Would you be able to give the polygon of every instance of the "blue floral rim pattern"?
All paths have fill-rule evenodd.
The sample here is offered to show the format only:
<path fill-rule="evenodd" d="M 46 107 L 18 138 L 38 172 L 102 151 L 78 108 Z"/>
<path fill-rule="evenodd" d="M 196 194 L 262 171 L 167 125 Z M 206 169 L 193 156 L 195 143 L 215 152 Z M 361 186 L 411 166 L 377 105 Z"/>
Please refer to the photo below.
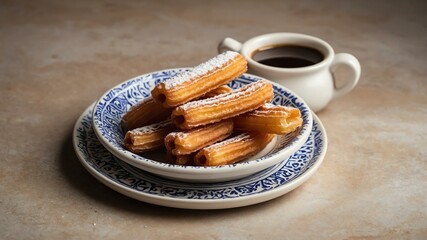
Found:
<path fill-rule="evenodd" d="M 186 183 L 162 178 L 134 167 L 118 159 L 105 148 L 98 139 L 92 127 L 92 112 L 89 107 L 82 116 L 80 121 L 76 123 L 74 135 L 74 147 L 79 156 L 80 160 L 86 165 L 110 181 L 113 182 L 126 189 L 135 191 L 140 194 L 165 198 L 200 200 L 214 200 L 239 198 L 266 193 L 277 188 L 282 187 L 294 181 L 312 167 L 321 157 L 322 153 L 325 149 L 324 136 L 318 122 L 314 121 L 310 136 L 303 146 L 286 161 L 284 161 L 258 173 L 242 179 L 218 183 Z"/>
<path fill-rule="evenodd" d="M 115 87 L 106 93 L 95 105 L 93 115 L 93 122 L 96 133 L 102 142 L 108 145 L 112 150 L 129 157 L 135 161 L 146 164 L 164 166 L 171 168 L 205 168 L 207 167 L 173 165 L 156 161 L 131 153 L 124 148 L 122 143 L 124 134 L 121 129 L 120 122 L 123 115 L 135 104 L 151 95 L 151 90 L 155 85 L 172 77 L 180 72 L 189 70 L 186 68 L 180 68 L 178 69 L 172 69 L 146 74 L 127 81 Z M 303 121 L 303 125 L 298 135 L 290 141 L 288 136 L 279 136 L 276 146 L 266 155 L 256 160 L 209 168 L 231 168 L 242 165 L 256 163 L 275 156 L 284 152 L 290 149 L 301 140 L 302 136 L 310 131 L 312 122 L 311 111 L 304 102 L 292 93 L 279 85 L 274 84 L 273 89 L 275 96 L 272 101 L 273 104 L 291 106 L 299 108 Z M 262 79 L 256 76 L 248 74 L 244 74 L 228 84 L 231 88 L 235 89 Z"/>

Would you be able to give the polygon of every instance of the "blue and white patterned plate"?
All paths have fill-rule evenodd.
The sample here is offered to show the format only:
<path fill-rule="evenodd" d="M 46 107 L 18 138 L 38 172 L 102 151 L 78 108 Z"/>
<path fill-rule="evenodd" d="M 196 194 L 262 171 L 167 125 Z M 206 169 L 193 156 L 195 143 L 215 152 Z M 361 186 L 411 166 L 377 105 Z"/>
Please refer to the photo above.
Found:
<path fill-rule="evenodd" d="M 151 95 L 151 89 L 157 84 L 170 78 L 180 72 L 189 70 L 186 68 L 178 68 L 149 73 L 129 80 L 109 90 L 99 99 L 94 108 L 93 117 L 93 128 L 100 141 L 109 151 L 122 160 L 136 167 L 165 177 L 184 181 L 201 182 L 217 182 L 241 178 L 260 171 L 272 166 L 289 157 L 302 146 L 309 136 L 312 126 L 312 115 L 310 110 L 303 100 L 293 93 L 280 85 L 273 83 L 273 90 L 275 95 L 272 101 L 273 104 L 291 106 L 299 108 L 303 121 L 302 127 L 296 136 L 294 134 L 278 136 L 262 153 L 251 159 L 239 163 L 216 167 L 184 166 L 169 164 L 154 160 L 155 156 L 149 155 L 140 156 L 127 151 L 123 146 L 123 139 L 124 135 L 121 129 L 120 124 L 121 118 L 129 109 L 132 106 Z M 236 89 L 248 84 L 262 79 L 261 78 L 250 74 L 243 74 L 242 76 L 230 82 L 229 86 Z"/>
<path fill-rule="evenodd" d="M 92 123 L 92 104 L 82 115 L 76 123 L 73 134 L 73 142 L 76 153 L 82 164 L 90 173 L 105 185 L 127 196 L 146 202 L 159 205 L 179 208 L 198 209 L 217 209 L 239 207 L 263 202 L 280 196 L 296 188 L 308 179 L 320 166 L 326 153 L 327 145 L 327 136 L 320 120 L 314 115 L 314 122 L 308 139 L 299 150 L 288 159 L 260 172 L 241 179 L 218 183 L 193 183 L 183 182 L 166 179 L 134 167 L 118 159 L 101 144 L 93 130 Z"/>

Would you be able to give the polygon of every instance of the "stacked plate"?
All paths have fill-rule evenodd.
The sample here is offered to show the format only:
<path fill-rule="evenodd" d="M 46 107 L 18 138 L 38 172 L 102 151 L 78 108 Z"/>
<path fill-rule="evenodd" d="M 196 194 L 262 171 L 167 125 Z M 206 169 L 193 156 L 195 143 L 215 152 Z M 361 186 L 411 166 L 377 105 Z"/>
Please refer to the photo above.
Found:
<path fill-rule="evenodd" d="M 286 105 L 299 108 L 303 119 L 303 124 L 298 133 L 278 136 L 261 152 L 247 160 L 234 164 L 215 167 L 183 166 L 168 164 L 163 161 L 165 155 L 165 151 L 157 151 L 140 156 L 125 150 L 122 143 L 124 136 L 120 126 L 121 117 L 136 103 L 150 96 L 151 89 L 158 83 L 168 79 L 180 72 L 189 70 L 185 68 L 179 68 L 150 73 L 128 80 L 106 92 L 97 102 L 86 109 L 76 123 L 73 135 L 75 150 L 82 164 L 90 173 L 104 184 L 121 193 L 133 198 L 154 204 L 172 207 L 198 209 L 214 209 L 240 207 L 266 201 L 282 195 L 296 188 L 309 178 L 319 167 L 325 155 L 327 146 L 327 137 L 321 122 L 310 110 L 303 100 L 287 89 L 272 82 L 275 96 L 271 103 L 278 105 Z M 229 86 L 235 89 L 261 79 L 255 75 L 245 74 L 229 83 Z"/>

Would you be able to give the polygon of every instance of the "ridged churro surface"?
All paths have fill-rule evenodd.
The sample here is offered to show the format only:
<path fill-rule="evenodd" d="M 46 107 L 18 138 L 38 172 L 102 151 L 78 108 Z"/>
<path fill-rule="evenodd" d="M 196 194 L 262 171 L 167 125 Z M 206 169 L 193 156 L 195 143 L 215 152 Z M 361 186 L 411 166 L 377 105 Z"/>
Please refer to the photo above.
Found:
<path fill-rule="evenodd" d="M 173 155 L 171 152 L 167 151 L 166 158 L 166 162 L 170 164 L 181 165 L 194 165 L 193 159 L 195 154 L 181 155 Z"/>
<path fill-rule="evenodd" d="M 164 108 L 161 104 L 157 102 L 151 97 L 149 97 L 133 106 L 129 110 L 122 118 L 121 122 L 121 126 L 124 132 L 137 128 L 158 122 L 162 121 L 169 117 L 172 111 L 172 108 Z"/>
<path fill-rule="evenodd" d="M 151 93 L 154 99 L 166 107 L 174 107 L 200 97 L 212 90 L 231 81 L 247 71 L 247 62 L 245 58 L 237 52 L 227 51 L 197 66 L 186 72 L 181 73 L 164 82 L 157 84 Z"/>
<path fill-rule="evenodd" d="M 242 114 L 234 118 L 233 119 L 236 130 L 245 131 L 255 131 L 269 133 L 282 134 L 286 134 L 294 131 L 302 125 L 303 121 L 299 109 L 293 107 L 281 106 L 274 105 L 270 103 L 266 103 L 259 108 L 255 110 Z"/>
<path fill-rule="evenodd" d="M 140 153 L 164 147 L 164 140 L 165 136 L 174 130 L 175 128 L 170 119 L 162 122 L 149 125 L 139 128 L 137 128 L 127 132 L 124 139 L 124 144 L 125 148 L 132 152 L 136 153 Z"/>
<path fill-rule="evenodd" d="M 235 163 L 254 155 L 263 149 L 273 138 L 276 134 L 269 134 L 253 132 L 246 132 L 248 133 L 243 133 L 237 136 L 204 148 L 197 153 L 194 159 L 195 165 L 208 166 L 216 166 L 230 164 Z"/>
<path fill-rule="evenodd" d="M 216 122 L 233 117 L 246 112 L 253 110 L 270 101 L 273 97 L 273 92 L 272 85 L 266 81 L 262 80 L 247 85 L 230 93 L 221 94 L 211 98 L 190 102 L 176 108 L 172 113 L 172 119 L 176 125 L 178 127 L 182 129 L 190 129 L 194 127 L 200 126 Z"/>
<path fill-rule="evenodd" d="M 168 151 L 175 155 L 184 155 L 189 154 L 226 138 L 232 134 L 233 130 L 233 120 L 225 120 L 220 122 L 197 128 L 182 132 L 173 132 L 167 135 L 165 139 L 165 145 Z"/>
<path fill-rule="evenodd" d="M 218 95 L 228 93 L 233 91 L 234 90 L 226 85 L 223 85 L 210 91 L 202 96 L 201 99 L 204 99 L 214 97 Z"/>

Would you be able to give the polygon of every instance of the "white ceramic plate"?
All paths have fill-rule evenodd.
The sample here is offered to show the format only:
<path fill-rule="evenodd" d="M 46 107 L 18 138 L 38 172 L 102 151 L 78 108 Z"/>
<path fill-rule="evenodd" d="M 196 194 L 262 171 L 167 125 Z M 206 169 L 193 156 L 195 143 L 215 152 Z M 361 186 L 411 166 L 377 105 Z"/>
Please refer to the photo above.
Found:
<path fill-rule="evenodd" d="M 92 112 L 93 106 L 89 106 L 76 122 L 73 134 L 73 142 L 76 153 L 82 164 L 93 176 L 107 186 L 123 194 L 136 199 L 153 204 L 178 208 L 199 209 L 218 209 L 239 207 L 263 202 L 280 196 L 298 187 L 310 177 L 318 168 L 322 162 L 327 150 L 327 137 L 321 121 L 314 115 L 313 127 L 307 140 L 299 150 L 288 159 L 284 159 L 279 163 L 260 172 L 241 179 L 226 182 L 214 183 L 192 183 L 182 182 L 166 179 L 134 167 L 118 159 L 105 148 L 98 139 L 92 127 Z"/>
<path fill-rule="evenodd" d="M 100 141 L 109 151 L 122 160 L 136 167 L 162 176 L 168 178 L 185 181 L 200 182 L 217 182 L 241 178 L 255 173 L 272 166 L 289 157 L 305 143 L 310 134 L 313 120 L 310 110 L 303 100 L 290 91 L 280 85 L 273 83 L 273 90 L 275 95 L 271 103 L 277 105 L 285 105 L 299 108 L 303 120 L 303 124 L 297 136 L 285 135 L 279 136 L 259 154 L 253 158 L 239 163 L 216 167 L 182 166 L 164 163 L 159 160 L 159 155 L 149 153 L 142 156 L 134 154 L 126 150 L 123 146 L 123 141 L 124 135 L 120 126 L 120 122 L 123 115 L 134 105 L 139 101 L 151 95 L 151 89 L 158 83 L 168 79 L 180 72 L 189 70 L 187 68 L 179 68 L 150 73 L 131 79 L 109 90 L 99 99 L 94 108 L 93 117 L 93 128 Z M 239 88 L 247 84 L 260 80 L 262 78 L 248 74 L 243 74 L 242 76 L 230 82 L 229 86 L 235 89 Z"/>

